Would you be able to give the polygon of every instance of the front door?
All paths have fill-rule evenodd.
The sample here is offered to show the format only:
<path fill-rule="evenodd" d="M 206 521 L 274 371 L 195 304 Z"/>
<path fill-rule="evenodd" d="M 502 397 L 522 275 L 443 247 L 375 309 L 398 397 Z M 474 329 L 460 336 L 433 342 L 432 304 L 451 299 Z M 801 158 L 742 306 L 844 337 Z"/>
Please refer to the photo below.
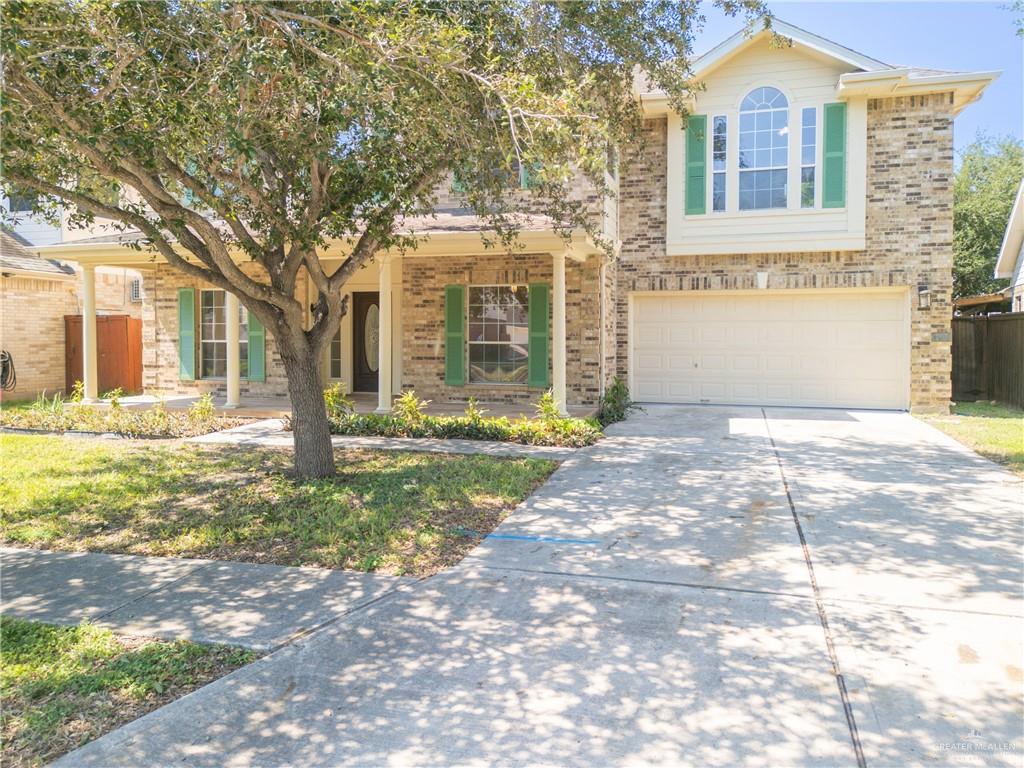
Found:
<path fill-rule="evenodd" d="M 379 292 L 353 292 L 353 316 L 354 390 L 362 392 L 378 392 L 379 348 Z"/>

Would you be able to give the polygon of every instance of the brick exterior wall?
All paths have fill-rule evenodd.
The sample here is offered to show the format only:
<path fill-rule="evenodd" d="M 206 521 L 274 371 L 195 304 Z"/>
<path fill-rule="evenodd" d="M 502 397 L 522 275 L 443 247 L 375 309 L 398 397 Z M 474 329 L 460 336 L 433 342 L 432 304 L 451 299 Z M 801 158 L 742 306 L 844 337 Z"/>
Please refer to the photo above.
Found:
<path fill-rule="evenodd" d="M 950 375 L 952 231 L 953 116 L 951 94 L 871 100 L 868 105 L 867 234 L 865 251 L 841 252 L 684 256 L 670 257 L 665 253 L 666 119 L 648 120 L 645 125 L 645 152 L 630 154 L 621 174 L 620 229 L 623 244 L 617 266 L 614 318 L 605 318 L 605 325 L 616 329 L 617 374 L 628 376 L 628 295 L 634 291 L 683 291 L 756 289 L 756 272 L 769 272 L 768 288 L 857 288 L 907 286 L 911 291 L 911 407 L 916 410 L 947 409 L 951 390 Z M 918 309 L 917 285 L 928 284 L 932 300 L 929 310 Z"/>
<path fill-rule="evenodd" d="M 73 280 L 49 280 L 14 275 L 0 278 L 0 347 L 12 355 L 17 378 L 16 390 L 0 393 L 0 399 L 15 400 L 32 399 L 45 390 L 49 395 L 63 390 L 65 385 L 65 326 L 64 315 L 78 314 L 77 283 Z"/>
<path fill-rule="evenodd" d="M 126 314 L 139 319 L 142 315 L 142 302 L 131 302 L 130 291 L 132 280 L 141 276 L 133 271 L 110 267 L 112 268 L 97 268 L 95 276 L 95 280 L 97 311 L 103 314 Z"/>
<path fill-rule="evenodd" d="M 225 394 L 225 382 L 221 380 L 181 380 L 179 376 L 178 337 L 178 288 L 196 288 L 196 316 L 198 321 L 200 303 L 198 290 L 211 287 L 167 265 L 160 265 L 147 274 L 144 284 L 143 309 L 143 385 L 145 393 L 160 395 L 197 395 L 210 392 L 221 396 Z M 266 381 L 241 381 L 240 390 L 243 397 L 266 398 L 287 396 L 287 380 L 271 331 L 266 329 Z M 258 278 L 262 271 L 255 265 L 248 262 L 241 267 L 249 275 Z M 306 287 L 301 278 L 297 290 L 298 296 L 305 296 Z M 199 359 L 197 351 L 196 363 L 198 372 Z M 200 337 L 197 328 L 197 345 Z"/>
<path fill-rule="evenodd" d="M 403 389 L 415 389 L 420 396 L 437 401 L 463 402 L 472 396 L 483 402 L 527 403 L 535 400 L 543 391 L 522 385 L 467 384 L 461 387 L 446 386 L 444 371 L 444 316 L 445 286 L 451 284 L 470 285 L 552 283 L 552 259 L 551 254 L 509 255 L 495 254 L 479 257 L 423 259 L 409 258 L 403 262 Z M 600 278 L 600 266 L 595 256 L 582 263 L 566 260 L 567 399 L 571 405 L 595 405 L 600 395 Z"/>
<path fill-rule="evenodd" d="M 868 101 L 866 247 L 863 251 L 681 256 L 666 256 L 666 120 L 647 120 L 643 154 L 626 152 L 619 180 L 620 257 L 602 270 L 600 257 L 592 256 L 583 264 L 567 261 L 567 387 L 569 404 L 594 405 L 614 375 L 628 377 L 628 295 L 634 291 L 684 291 L 756 289 L 756 272 L 768 272 L 768 289 L 907 287 L 911 313 L 911 407 L 918 411 L 947 409 L 950 394 L 953 126 L 951 93 Z M 535 400 L 539 392 L 519 385 L 469 385 L 449 388 L 444 382 L 444 285 L 455 283 L 464 285 L 551 282 L 551 254 L 515 255 L 493 254 L 479 257 L 419 258 L 413 255 L 403 260 L 402 292 L 402 387 L 435 401 L 463 401 L 472 396 L 482 401 L 524 403 Z M 223 392 L 223 381 L 180 382 L 177 353 L 177 287 L 202 287 L 166 265 L 147 274 L 144 295 L 144 385 L 147 392 L 193 394 L 206 391 Z M 242 396 L 263 397 L 287 395 L 285 374 L 268 330 L 266 382 L 242 382 Z M 931 301 L 929 309 L 918 309 L 917 286 L 929 286 Z M 454 203 L 445 186 L 439 189 L 439 207 Z"/>

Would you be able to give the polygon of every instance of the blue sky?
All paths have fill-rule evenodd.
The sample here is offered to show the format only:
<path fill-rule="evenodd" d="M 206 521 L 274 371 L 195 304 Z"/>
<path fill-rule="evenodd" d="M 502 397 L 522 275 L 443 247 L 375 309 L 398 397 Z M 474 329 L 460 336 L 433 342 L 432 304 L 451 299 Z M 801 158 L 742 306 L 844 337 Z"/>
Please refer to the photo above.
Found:
<path fill-rule="evenodd" d="M 1024 136 L 1024 41 L 1015 34 L 1015 14 L 1004 7 L 1010 0 L 1003 3 L 971 2 L 767 2 L 775 17 L 887 63 L 959 71 L 1003 70 L 1000 78 L 988 88 L 980 101 L 968 106 L 956 120 L 954 128 L 955 145 L 958 149 L 971 142 L 980 130 L 992 135 Z M 702 7 L 708 21 L 694 43 L 696 54 L 709 49 L 742 27 L 739 20 L 725 15 L 709 3 Z"/>

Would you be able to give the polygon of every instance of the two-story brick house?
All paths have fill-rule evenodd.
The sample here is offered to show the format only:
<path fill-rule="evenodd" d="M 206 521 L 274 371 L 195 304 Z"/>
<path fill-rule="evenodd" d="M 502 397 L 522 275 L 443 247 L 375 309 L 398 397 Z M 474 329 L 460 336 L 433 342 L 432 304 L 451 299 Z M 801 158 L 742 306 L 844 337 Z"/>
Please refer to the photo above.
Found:
<path fill-rule="evenodd" d="M 614 200 L 591 205 L 607 236 L 619 244 L 612 260 L 580 233 L 568 246 L 537 217 L 526 220 L 520 252 L 507 253 L 484 247 L 479 222 L 466 212 L 450 182 L 438 191 L 437 215 L 405 224 L 430 238 L 408 254 L 385 253 L 346 286 L 351 309 L 323 362 L 323 379 L 344 381 L 353 391 L 377 391 L 382 409 L 405 388 L 437 401 L 528 402 L 550 387 L 562 404 L 593 406 L 614 376 L 624 377 L 639 401 L 935 409 L 949 402 L 952 236 L 953 119 L 996 77 L 996 73 L 953 73 L 890 66 L 778 21 L 774 29 L 791 42 L 780 46 L 771 34 L 735 35 L 695 61 L 695 74 L 706 86 L 689 97 L 687 118 L 672 111 L 664 94 L 638 86 L 646 117 L 644 147 L 625 147 Z M 286 396 L 284 373 L 270 336 L 230 297 L 117 244 L 125 236 L 108 236 L 50 249 L 48 254 L 91 266 L 116 264 L 148 269 L 144 314 L 144 384 L 156 394 L 240 391 L 242 398 Z M 240 380 L 228 382 L 228 339 L 239 333 Z M 338 246 L 321 254 L 329 270 L 345 256 Z"/>

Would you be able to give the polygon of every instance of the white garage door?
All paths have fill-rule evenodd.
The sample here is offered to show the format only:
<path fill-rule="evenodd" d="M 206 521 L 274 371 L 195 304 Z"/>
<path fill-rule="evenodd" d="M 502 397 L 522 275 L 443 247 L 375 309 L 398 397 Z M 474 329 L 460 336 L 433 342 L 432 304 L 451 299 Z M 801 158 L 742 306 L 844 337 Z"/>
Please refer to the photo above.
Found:
<path fill-rule="evenodd" d="M 638 294 L 633 297 L 632 313 L 631 362 L 633 396 L 637 401 L 660 402 L 789 405 L 905 409 L 908 405 L 909 375 L 909 306 L 906 292 L 839 291 L 826 293 L 762 292 L 755 294 L 723 295 Z"/>

